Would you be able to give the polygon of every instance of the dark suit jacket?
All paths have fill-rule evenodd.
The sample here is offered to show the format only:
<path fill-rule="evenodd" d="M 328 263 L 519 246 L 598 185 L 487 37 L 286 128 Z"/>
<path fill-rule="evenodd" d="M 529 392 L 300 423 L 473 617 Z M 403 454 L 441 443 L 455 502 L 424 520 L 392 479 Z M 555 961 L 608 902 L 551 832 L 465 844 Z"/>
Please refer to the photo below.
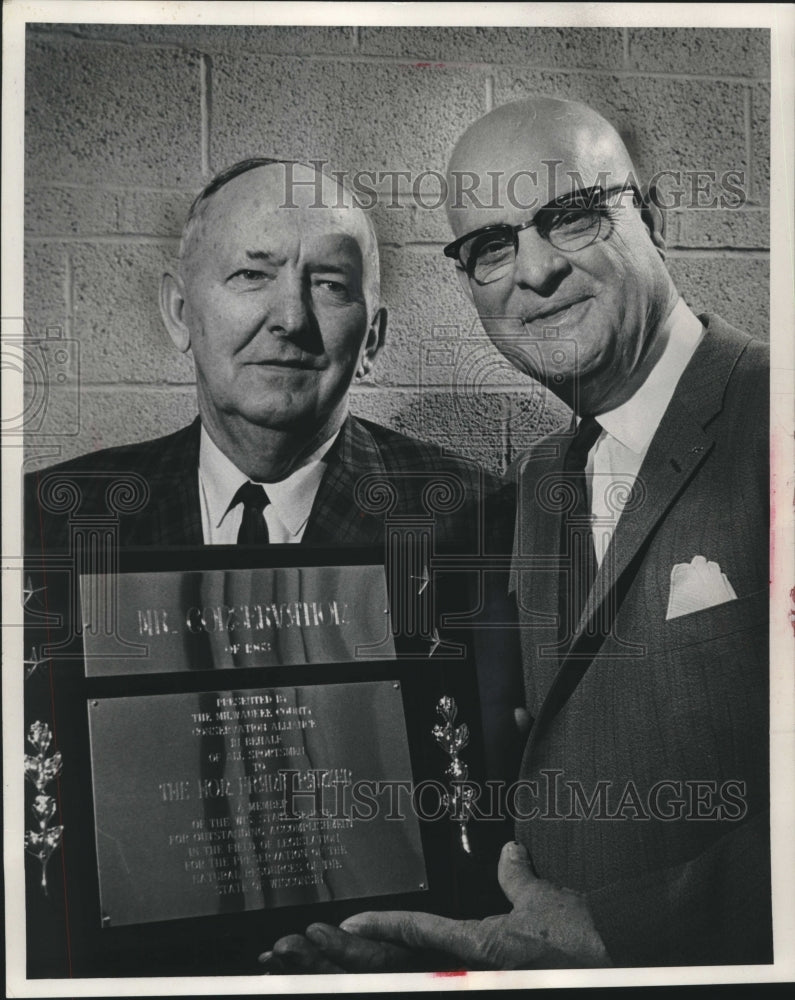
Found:
<path fill-rule="evenodd" d="M 496 479 L 473 462 L 447 455 L 442 449 L 350 415 L 327 458 L 327 465 L 301 544 L 308 546 L 367 546 L 384 544 L 384 519 L 388 515 L 435 515 L 437 545 L 477 551 L 486 520 L 481 501 L 496 490 Z M 120 547 L 145 547 L 201 546 L 203 540 L 197 475 L 200 433 L 198 417 L 191 425 L 165 437 L 133 445 L 102 450 L 26 476 L 26 551 L 32 555 L 62 551 L 69 548 L 70 520 L 117 515 Z M 390 488 L 381 487 L 373 479 L 389 479 Z M 428 490 L 432 479 L 440 485 Z"/>
<path fill-rule="evenodd" d="M 519 810 L 535 817 L 517 821 L 517 837 L 528 846 L 538 875 L 585 894 L 614 965 L 759 963 L 772 961 L 768 817 L 768 360 L 766 347 L 714 317 L 702 317 L 708 331 L 681 379 L 646 456 L 630 501 L 620 518 L 576 634 L 561 655 L 556 649 L 560 518 L 544 489 L 561 470 L 568 434 L 548 436 L 521 463 L 513 580 L 518 596 L 528 708 L 534 721 L 521 768 L 521 778 L 536 782 Z M 739 599 L 666 621 L 672 567 L 698 555 L 719 563 Z"/>
<path fill-rule="evenodd" d="M 144 547 L 159 549 L 202 546 L 202 533 L 198 478 L 200 427 L 198 420 L 188 427 L 156 440 L 90 454 L 26 477 L 26 550 L 34 571 L 38 562 L 47 570 L 70 563 L 74 554 L 90 548 L 73 534 L 82 530 L 102 536 L 102 525 L 112 524 L 122 550 Z M 482 503 L 500 484 L 473 462 L 445 455 L 443 449 L 350 416 L 327 458 L 327 464 L 302 541 L 302 546 L 334 546 L 384 547 L 386 517 L 402 517 L 405 525 L 434 517 L 437 551 L 450 548 L 472 556 L 479 553 L 488 519 Z M 58 917 L 65 905 L 61 899 L 53 917 L 51 901 L 43 899 L 34 881 L 38 874 L 31 862 L 29 907 L 43 922 L 29 927 L 34 975 L 65 975 L 65 916 Z M 437 577 L 435 613 L 469 611 L 468 593 L 462 599 L 456 572 Z M 38 677 L 27 692 L 28 718 L 52 719 L 50 688 Z M 268 947 L 271 941 L 241 939 L 237 971 L 256 972 L 256 948 Z M 167 939 L 152 966 L 171 973 L 192 954 L 187 944 L 177 955 L 168 954 Z M 230 971 L 239 944 L 223 939 L 221 970 Z M 486 710 L 484 727 L 501 747 L 502 727 L 494 724 Z M 214 969 L 212 948 L 195 959 L 202 969 Z M 51 640 L 41 627 L 28 641 L 32 647 Z M 83 943 L 80 960 L 96 969 Z M 445 638 L 471 640 L 470 632 L 460 637 L 446 631 Z M 99 969 L 114 960 L 98 954 Z M 456 659 L 448 669 L 459 671 L 462 664 Z M 411 563 L 408 572 L 421 567 L 422 563 Z M 423 558 L 428 559 L 434 552 L 425 550 Z"/>

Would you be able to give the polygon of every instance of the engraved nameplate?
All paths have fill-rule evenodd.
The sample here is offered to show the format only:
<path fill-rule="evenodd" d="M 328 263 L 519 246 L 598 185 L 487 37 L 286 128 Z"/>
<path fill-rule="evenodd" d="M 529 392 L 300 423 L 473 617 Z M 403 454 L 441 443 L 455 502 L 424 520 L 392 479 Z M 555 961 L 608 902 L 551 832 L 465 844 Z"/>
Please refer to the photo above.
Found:
<path fill-rule="evenodd" d="M 113 926 L 420 891 L 428 885 L 418 823 L 409 801 L 397 797 L 398 784 L 408 785 L 412 778 L 401 688 L 395 680 L 310 686 L 96 699 L 88 702 L 98 867 L 103 926 Z"/>
<path fill-rule="evenodd" d="M 240 667 L 264 667 L 314 663 L 345 663 L 368 658 L 393 659 L 395 654 L 383 566 L 332 566 L 165 572 L 126 573 L 115 576 L 81 575 L 80 584 L 86 676 L 190 671 Z"/>

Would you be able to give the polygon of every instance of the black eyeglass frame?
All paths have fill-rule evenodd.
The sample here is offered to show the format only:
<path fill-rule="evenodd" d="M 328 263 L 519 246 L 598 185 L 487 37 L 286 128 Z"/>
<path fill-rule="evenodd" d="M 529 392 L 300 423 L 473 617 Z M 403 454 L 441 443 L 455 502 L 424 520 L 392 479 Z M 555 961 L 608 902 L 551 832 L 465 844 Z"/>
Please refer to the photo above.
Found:
<path fill-rule="evenodd" d="M 594 197 L 598 196 L 603 199 L 614 193 L 632 190 L 635 208 L 644 204 L 641 194 L 636 185 L 631 182 L 605 189 L 600 186 L 578 190 L 559 197 L 539 208 L 533 218 L 517 225 L 498 223 L 472 231 L 458 238 L 443 248 L 444 255 L 456 261 L 471 279 L 477 262 L 477 257 L 464 264 L 460 261 L 459 252 L 465 243 L 479 237 L 510 233 L 514 244 L 514 252 L 518 253 L 518 233 L 536 225 L 551 211 L 570 208 L 607 207 L 603 205 L 593 206 Z M 570 250 L 574 253 L 592 244 L 598 237 L 598 228 L 592 240 L 577 250 Z"/>

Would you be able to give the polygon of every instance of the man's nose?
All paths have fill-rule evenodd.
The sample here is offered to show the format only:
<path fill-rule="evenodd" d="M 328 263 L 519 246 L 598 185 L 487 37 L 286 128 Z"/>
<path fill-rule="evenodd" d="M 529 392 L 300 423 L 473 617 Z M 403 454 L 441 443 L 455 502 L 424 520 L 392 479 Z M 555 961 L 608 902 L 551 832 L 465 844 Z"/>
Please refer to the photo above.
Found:
<path fill-rule="evenodd" d="M 299 274 L 284 268 L 274 282 L 268 304 L 266 323 L 268 330 L 275 335 L 288 337 L 298 335 L 307 330 L 310 324 L 310 309 L 307 297 L 308 293 Z"/>
<path fill-rule="evenodd" d="M 550 295 L 572 270 L 572 266 L 565 254 L 553 246 L 544 238 L 537 233 L 533 227 L 519 233 L 519 243 L 517 251 L 514 278 L 515 283 L 522 288 L 528 288 L 541 295 Z"/>

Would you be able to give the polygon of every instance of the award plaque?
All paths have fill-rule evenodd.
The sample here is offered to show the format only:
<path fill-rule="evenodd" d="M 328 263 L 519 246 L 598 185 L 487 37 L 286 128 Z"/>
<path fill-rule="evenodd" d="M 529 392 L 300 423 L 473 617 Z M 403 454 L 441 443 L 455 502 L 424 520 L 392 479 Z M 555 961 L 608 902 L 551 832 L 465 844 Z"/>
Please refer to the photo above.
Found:
<path fill-rule="evenodd" d="M 420 909 L 451 915 L 471 915 L 478 890 L 474 870 L 468 779 L 478 780 L 481 749 L 476 679 L 466 643 L 440 628 L 426 573 L 395 581 L 377 553 L 362 550 L 306 552 L 290 547 L 269 549 L 266 567 L 236 549 L 218 547 L 174 553 L 125 553 L 117 572 L 83 572 L 73 581 L 50 578 L 51 608 L 62 612 L 48 630 L 46 651 L 58 661 L 53 690 L 61 796 L 45 818 L 57 827 L 31 831 L 30 850 L 47 867 L 50 905 L 28 888 L 43 913 L 63 891 L 63 940 L 74 975 L 257 974 L 257 956 L 285 934 L 303 931 L 313 920 L 334 923 L 364 909 Z M 37 729 L 30 771 L 52 771 Z M 40 845 L 63 841 L 55 861 Z"/>
<path fill-rule="evenodd" d="M 389 821 L 387 802 L 356 802 L 356 790 L 410 781 L 411 766 L 399 683 L 379 681 L 92 700 L 89 715 L 100 896 L 103 924 L 110 926 L 224 913 L 229 910 L 256 910 L 416 891 L 428 885 L 416 815 L 409 814 L 402 822 Z"/>
<path fill-rule="evenodd" d="M 246 667 L 270 667 L 311 663 L 346 663 L 370 657 L 391 658 L 395 656 L 383 566 L 316 566 L 122 574 L 112 580 L 104 575 L 81 575 L 80 584 L 87 677 L 131 673 L 162 673 Z M 111 597 L 116 604 L 115 630 L 103 629 L 103 619 Z"/>

